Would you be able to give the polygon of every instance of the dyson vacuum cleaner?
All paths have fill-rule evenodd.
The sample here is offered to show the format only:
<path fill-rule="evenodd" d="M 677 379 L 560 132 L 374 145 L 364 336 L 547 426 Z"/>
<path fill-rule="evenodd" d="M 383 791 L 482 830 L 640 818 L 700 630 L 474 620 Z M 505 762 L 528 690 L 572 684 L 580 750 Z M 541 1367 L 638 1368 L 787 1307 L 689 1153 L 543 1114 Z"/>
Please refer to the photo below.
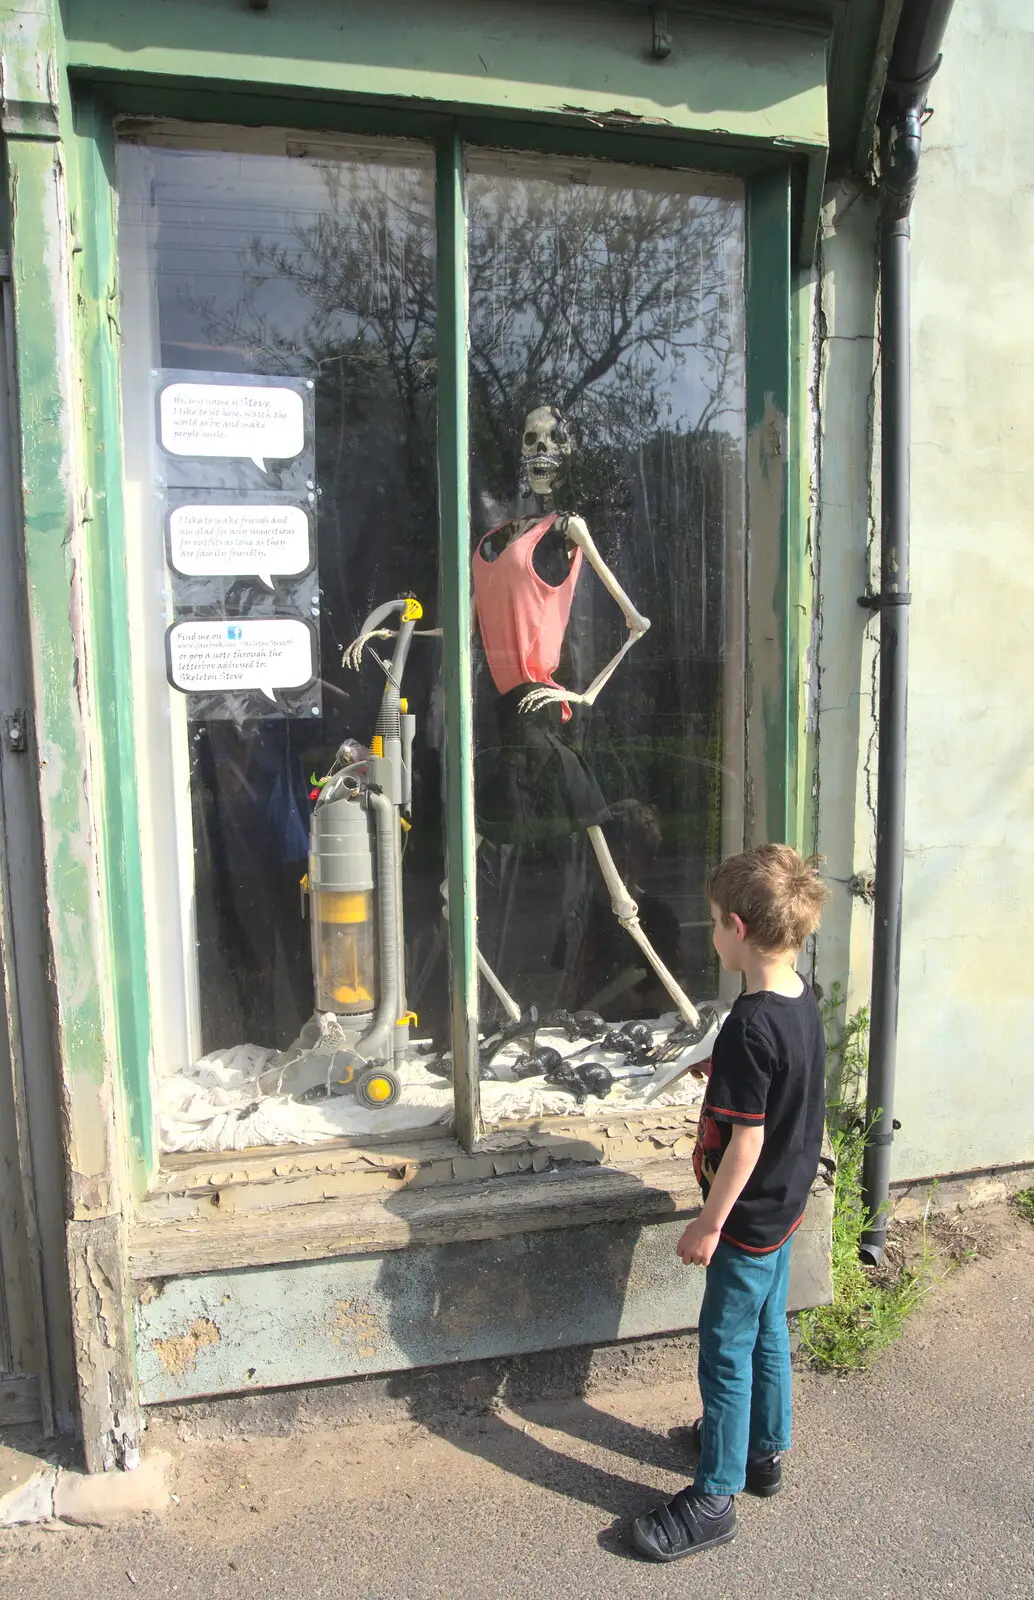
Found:
<path fill-rule="evenodd" d="M 363 1106 L 381 1110 L 395 1103 L 403 1090 L 397 1067 L 410 1049 L 410 1027 L 417 1022 L 406 1001 L 402 887 L 402 836 L 409 831 L 412 800 L 412 754 L 416 721 L 400 691 L 413 633 L 424 611 L 415 597 L 404 596 L 378 607 L 366 620 L 353 652 L 373 636 L 383 636 L 383 625 L 397 612 L 399 620 L 391 662 L 381 664 L 387 678 L 368 754 L 357 760 L 351 740 L 340 748 L 312 811 L 308 873 L 302 881 L 303 905 L 308 901 L 316 1010 L 295 1041 L 259 1078 L 261 1092 L 300 1096 L 317 1090 L 333 1095 L 352 1094 Z"/>

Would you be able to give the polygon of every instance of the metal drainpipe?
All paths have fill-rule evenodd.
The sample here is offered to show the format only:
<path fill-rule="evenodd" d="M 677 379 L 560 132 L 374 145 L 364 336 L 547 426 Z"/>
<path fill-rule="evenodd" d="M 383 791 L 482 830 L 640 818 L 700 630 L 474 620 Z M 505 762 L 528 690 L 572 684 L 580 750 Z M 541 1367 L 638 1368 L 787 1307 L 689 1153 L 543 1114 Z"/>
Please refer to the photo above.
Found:
<path fill-rule="evenodd" d="M 861 604 L 880 613 L 876 875 L 866 1120 L 870 1130 L 863 1163 L 863 1197 L 870 1223 L 862 1237 L 862 1256 L 878 1264 L 885 1248 L 894 1120 L 893 1109 L 897 1045 L 902 910 L 909 620 L 910 445 L 910 212 L 917 185 L 927 90 L 941 62 L 940 47 L 954 0 L 905 0 L 895 39 L 879 117 L 881 161 L 880 194 L 881 396 L 881 574 L 879 595 L 862 597 Z"/>

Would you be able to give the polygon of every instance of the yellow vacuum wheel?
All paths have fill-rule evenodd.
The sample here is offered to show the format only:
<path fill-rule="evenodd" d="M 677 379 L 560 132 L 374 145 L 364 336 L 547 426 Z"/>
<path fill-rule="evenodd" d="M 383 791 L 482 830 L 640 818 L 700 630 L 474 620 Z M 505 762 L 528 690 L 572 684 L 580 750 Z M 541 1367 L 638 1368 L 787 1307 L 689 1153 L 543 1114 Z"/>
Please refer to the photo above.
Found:
<path fill-rule="evenodd" d="M 401 1083 L 397 1075 L 390 1069 L 376 1067 L 368 1069 L 357 1078 L 355 1085 L 355 1094 L 360 1103 L 374 1109 L 383 1109 L 393 1104 L 401 1096 Z"/>

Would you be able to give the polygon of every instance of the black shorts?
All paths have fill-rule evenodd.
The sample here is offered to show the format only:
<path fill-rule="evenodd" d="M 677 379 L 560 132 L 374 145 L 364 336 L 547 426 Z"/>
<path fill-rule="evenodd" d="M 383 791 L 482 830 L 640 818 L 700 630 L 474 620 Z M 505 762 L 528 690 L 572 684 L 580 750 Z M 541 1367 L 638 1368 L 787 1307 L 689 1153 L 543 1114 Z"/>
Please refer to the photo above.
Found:
<path fill-rule="evenodd" d="M 475 752 L 477 829 L 488 842 L 546 849 L 593 825 L 603 825 L 610 813 L 594 775 L 565 735 L 561 703 L 550 703 L 522 715 L 518 709 L 525 695 L 537 686 L 524 684 L 499 697 L 496 704 L 498 741 Z"/>

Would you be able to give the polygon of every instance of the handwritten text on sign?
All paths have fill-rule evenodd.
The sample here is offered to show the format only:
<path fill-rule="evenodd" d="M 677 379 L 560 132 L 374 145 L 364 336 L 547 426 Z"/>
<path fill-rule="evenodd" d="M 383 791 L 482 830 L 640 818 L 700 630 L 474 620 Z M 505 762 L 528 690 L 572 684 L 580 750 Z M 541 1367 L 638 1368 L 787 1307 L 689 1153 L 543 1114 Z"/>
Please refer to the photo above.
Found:
<path fill-rule="evenodd" d="M 231 385 L 180 381 L 167 384 L 159 394 L 160 443 L 169 454 L 193 457 L 250 459 L 265 473 L 267 459 L 286 460 L 297 458 L 304 449 L 304 407 L 301 395 L 293 389 L 272 385 Z"/>
<path fill-rule="evenodd" d="M 188 577 L 256 575 L 270 589 L 274 588 L 273 574 L 289 576 L 305 572 L 311 563 L 308 517 L 299 506 L 193 505 L 178 506 L 169 516 L 169 546 L 171 563 L 177 572 Z"/>
<path fill-rule="evenodd" d="M 298 689 L 309 683 L 315 675 L 312 632 L 303 622 L 289 619 L 214 620 L 176 623 L 169 632 L 169 676 L 173 686 L 187 693 L 257 691 L 275 703 L 277 689 Z"/>

